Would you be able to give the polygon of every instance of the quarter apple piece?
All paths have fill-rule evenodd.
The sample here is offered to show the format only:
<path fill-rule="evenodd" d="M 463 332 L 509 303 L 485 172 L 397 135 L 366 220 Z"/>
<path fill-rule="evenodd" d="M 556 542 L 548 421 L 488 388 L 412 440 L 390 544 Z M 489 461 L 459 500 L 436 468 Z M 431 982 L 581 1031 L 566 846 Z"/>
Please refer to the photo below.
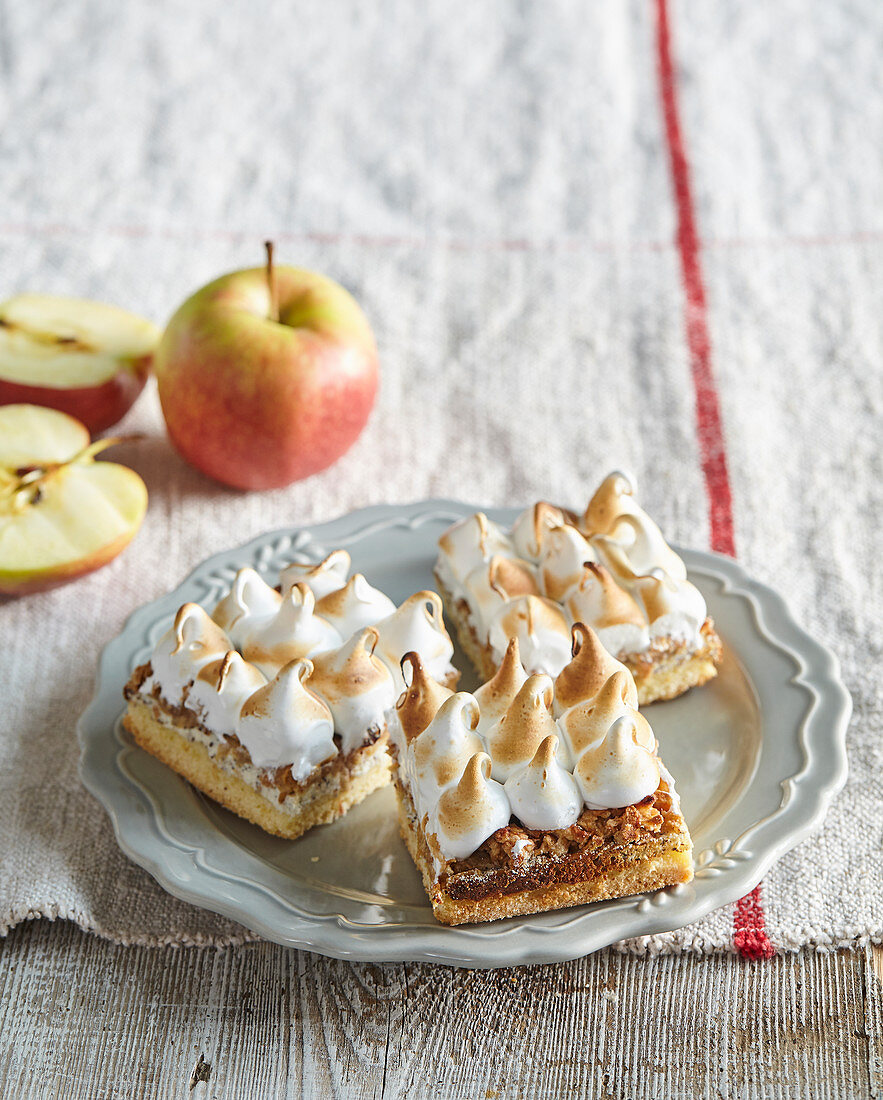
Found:
<path fill-rule="evenodd" d="M 86 300 L 25 292 L 0 305 L 0 404 L 27 403 L 56 408 L 78 418 L 93 434 L 113 425 L 126 413 L 145 386 L 161 331 L 152 322 L 114 306 Z"/>
<path fill-rule="evenodd" d="M 0 595 L 17 595 L 46 590 L 98 569 L 118 555 L 137 532 L 147 508 L 147 490 L 141 478 L 128 467 L 94 459 L 97 452 L 115 441 L 102 440 L 89 446 L 87 434 L 80 424 L 79 442 L 85 439 L 85 446 L 77 447 L 70 419 L 52 410 L 22 405 L 0 407 Z M 45 455 L 57 455 L 65 450 L 73 451 L 60 458 Z M 60 427 L 67 439 L 52 433 Z M 26 448 L 28 431 L 34 446 Z"/>

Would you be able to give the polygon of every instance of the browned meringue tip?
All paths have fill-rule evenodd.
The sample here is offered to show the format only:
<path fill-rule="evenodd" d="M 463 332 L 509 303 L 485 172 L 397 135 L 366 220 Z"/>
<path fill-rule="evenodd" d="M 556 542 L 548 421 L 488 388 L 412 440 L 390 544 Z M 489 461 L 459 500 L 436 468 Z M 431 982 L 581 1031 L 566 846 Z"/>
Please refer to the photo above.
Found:
<path fill-rule="evenodd" d="M 188 620 L 195 616 L 198 623 L 201 636 L 200 640 L 205 648 L 210 650 L 215 649 L 219 654 L 226 652 L 229 647 L 229 640 L 224 632 L 200 604 L 188 602 L 179 607 L 174 620 L 173 629 L 176 641 L 176 647 L 171 652 L 176 655 L 185 643 L 184 632 Z"/>
<path fill-rule="evenodd" d="M 235 650 L 230 650 L 225 654 L 218 672 L 217 687 L 217 691 L 221 691 L 235 657 L 238 655 Z"/>
<path fill-rule="evenodd" d="M 594 534 L 589 536 L 591 544 L 600 550 L 605 559 L 608 572 L 612 574 L 615 580 L 623 584 L 630 584 L 636 582 L 638 575 L 631 566 L 623 548 L 615 541 L 607 535 Z"/>
<path fill-rule="evenodd" d="M 677 587 L 671 577 L 661 569 L 653 569 L 649 573 L 636 577 L 636 583 L 650 623 L 670 610 L 670 603 L 665 593 L 675 594 Z"/>
<path fill-rule="evenodd" d="M 450 690 L 433 679 L 426 670 L 419 654 L 415 651 L 410 651 L 401 658 L 403 678 L 406 663 L 411 666 L 411 680 L 395 704 L 399 720 L 406 742 L 410 743 L 429 725 L 444 702 L 454 694 Z"/>
<path fill-rule="evenodd" d="M 559 737 L 555 734 L 550 734 L 542 740 L 535 753 L 531 761 L 531 766 L 547 769 L 551 767 L 556 760 L 559 744 Z"/>
<path fill-rule="evenodd" d="M 470 799 L 480 797 L 486 782 L 490 780 L 492 768 L 491 756 L 484 752 L 477 752 L 468 761 L 456 789 L 464 796 Z"/>
<path fill-rule="evenodd" d="M 533 572 L 526 563 L 499 555 L 493 555 L 488 565 L 488 580 L 490 587 L 504 599 L 514 598 L 526 595 L 539 595 L 539 590 Z"/>
<path fill-rule="evenodd" d="M 270 682 L 278 681 L 286 678 L 293 673 L 296 674 L 302 685 L 313 674 L 314 668 L 313 662 L 309 658 L 303 657 L 298 657 L 288 662 L 281 667 Z"/>
<path fill-rule="evenodd" d="M 581 520 L 581 526 L 584 533 L 603 535 L 608 534 L 614 523 L 623 515 L 622 497 L 634 495 L 634 486 L 631 479 L 624 471 L 614 470 L 602 481 L 589 502 Z"/>
<path fill-rule="evenodd" d="M 555 680 L 555 694 L 558 707 L 563 710 L 597 695 L 613 674 L 630 675 L 622 664 L 607 651 L 592 628 L 581 622 L 572 625 L 572 658 Z"/>

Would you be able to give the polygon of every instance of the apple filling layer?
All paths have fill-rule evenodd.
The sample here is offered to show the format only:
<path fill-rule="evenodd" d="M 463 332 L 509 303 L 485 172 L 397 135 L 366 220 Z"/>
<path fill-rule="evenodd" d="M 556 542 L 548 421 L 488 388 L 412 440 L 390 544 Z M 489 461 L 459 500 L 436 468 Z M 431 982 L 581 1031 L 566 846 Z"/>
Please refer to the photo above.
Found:
<path fill-rule="evenodd" d="M 574 655 L 555 680 L 544 674 L 528 674 L 520 662 L 518 640 L 512 638 L 496 675 L 473 694 L 450 692 L 429 676 L 416 655 L 411 655 L 412 681 L 389 718 L 401 833 L 423 878 L 436 917 L 443 923 L 456 924 L 533 913 L 653 890 L 692 879 L 692 846 L 672 779 L 660 761 L 652 729 L 637 709 L 637 694 L 631 673 L 605 651 L 594 632 L 579 624 Z"/>
<path fill-rule="evenodd" d="M 557 675 L 569 660 L 571 626 L 579 621 L 593 627 L 604 646 L 630 669 L 636 681 L 640 704 L 671 698 L 714 677 L 721 659 L 721 645 L 701 594 L 687 578 L 684 563 L 665 541 L 658 528 L 634 500 L 632 484 L 618 471 L 604 480 L 581 517 L 542 501 L 522 514 L 508 532 L 478 513 L 454 525 L 440 538 L 435 573 L 450 621 L 454 624 L 462 646 L 483 677 L 488 678 L 500 664 L 510 637 L 518 636 L 523 664 L 531 671 Z"/>

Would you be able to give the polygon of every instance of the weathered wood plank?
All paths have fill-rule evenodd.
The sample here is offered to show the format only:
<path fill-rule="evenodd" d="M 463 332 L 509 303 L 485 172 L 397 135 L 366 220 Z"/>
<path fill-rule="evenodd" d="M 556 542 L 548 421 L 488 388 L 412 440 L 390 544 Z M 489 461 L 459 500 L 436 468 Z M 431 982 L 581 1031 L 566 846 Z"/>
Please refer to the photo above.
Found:
<path fill-rule="evenodd" d="M 65 924 L 39 923 L 17 929 L 0 948 L 0 1096 L 73 1100 L 133 1097 L 251 1098 L 291 1096 L 400 1097 L 533 1097 L 576 1095 L 599 1098 L 881 1096 L 881 985 L 873 971 L 875 951 L 785 956 L 757 965 L 729 957 L 637 959 L 608 951 L 565 965 L 482 972 L 416 965 L 350 965 L 261 943 L 236 950 L 154 950 L 116 947 Z"/>

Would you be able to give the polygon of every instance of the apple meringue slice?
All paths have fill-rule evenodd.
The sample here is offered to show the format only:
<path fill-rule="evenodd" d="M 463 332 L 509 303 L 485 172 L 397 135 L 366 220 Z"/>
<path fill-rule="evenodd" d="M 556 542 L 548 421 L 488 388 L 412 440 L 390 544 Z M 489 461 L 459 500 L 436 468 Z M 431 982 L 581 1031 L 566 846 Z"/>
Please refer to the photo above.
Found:
<path fill-rule="evenodd" d="M 654 732 L 637 709 L 637 691 L 630 672 L 603 649 L 593 631 L 581 624 L 574 628 L 574 659 L 557 681 L 544 674 L 526 675 L 518 659 L 518 642 L 512 639 L 499 672 L 472 695 L 461 692 L 443 699 L 429 724 L 423 725 L 440 689 L 417 663 L 411 681 L 419 684 L 412 696 L 404 695 L 390 718 L 391 736 L 396 746 L 393 768 L 401 833 L 421 874 L 437 919 L 451 925 L 538 912 L 646 891 L 686 881 L 692 877 L 691 842 L 672 781 L 659 760 Z M 424 727 L 413 737 L 412 721 Z"/>
<path fill-rule="evenodd" d="M 518 636 L 525 670 L 557 675 L 568 657 L 567 627 L 582 621 L 598 631 L 603 645 L 633 672 L 642 704 L 672 698 L 715 677 L 721 658 L 721 643 L 707 614 L 695 630 L 687 621 L 688 613 L 696 618 L 702 605 L 693 595 L 682 559 L 669 547 L 656 524 L 637 503 L 633 478 L 616 470 L 601 483 L 581 516 L 542 501 L 520 513 L 508 534 L 498 526 L 491 527 L 482 512 L 460 521 L 441 536 L 435 574 L 446 612 L 462 648 L 485 681 L 491 678 L 502 660 L 510 637 Z M 641 579 L 661 572 L 670 579 L 667 612 L 656 615 L 661 599 Z M 537 599 L 548 601 L 541 630 L 531 630 L 528 618 L 539 619 Z M 653 630 L 645 612 L 645 591 L 659 623 Z"/>
<path fill-rule="evenodd" d="M 126 726 L 142 746 L 220 804 L 275 835 L 293 839 L 318 824 L 331 822 L 390 780 L 390 724 L 401 730 L 394 703 L 405 684 L 400 662 L 412 673 L 402 716 L 413 737 L 431 721 L 451 690 L 430 677 L 428 669 L 450 685 L 458 676 L 449 659 L 453 648 L 442 621 L 440 599 L 435 593 L 418 593 L 399 607 L 357 573 L 347 581 L 350 555 L 340 550 L 316 565 L 293 565 L 283 570 L 282 596 L 252 568 L 241 569 L 215 609 L 216 622 L 197 604 L 184 605 L 154 648 L 149 661 L 135 669 L 124 691 L 127 701 Z"/>

